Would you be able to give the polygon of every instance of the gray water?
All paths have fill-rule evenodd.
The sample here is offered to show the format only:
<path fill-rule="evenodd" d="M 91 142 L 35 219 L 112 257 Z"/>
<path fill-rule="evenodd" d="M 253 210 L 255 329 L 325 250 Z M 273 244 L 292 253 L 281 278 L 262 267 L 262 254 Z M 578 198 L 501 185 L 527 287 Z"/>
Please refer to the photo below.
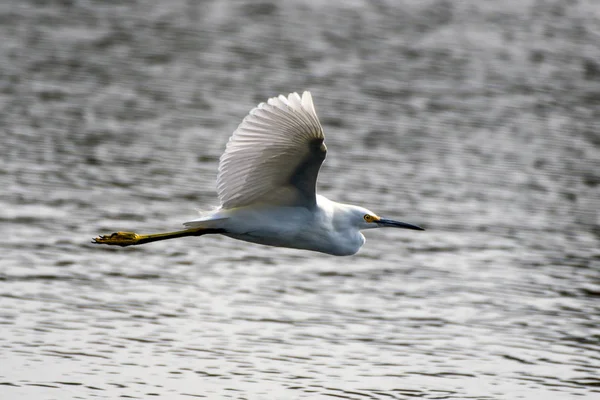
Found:
<path fill-rule="evenodd" d="M 600 12 L 597 1 L 345 1 L 335 5 L 328 1 L 128 1 L 15 1 L 0 4 L 0 185 L 0 399 L 166 398 L 255 399 L 341 398 L 346 399 L 563 399 L 600 397 Z M 360 204 L 384 216 L 423 225 L 428 231 L 379 230 L 366 232 L 367 243 L 356 256 L 338 258 L 310 252 L 263 247 L 216 236 L 181 239 L 125 249 L 91 245 L 90 238 L 118 230 L 150 232 L 178 229 L 181 223 L 218 204 L 215 182 L 218 159 L 231 132 L 253 106 L 273 95 L 311 89 L 330 149 L 319 180 L 319 192 L 335 200 Z"/>

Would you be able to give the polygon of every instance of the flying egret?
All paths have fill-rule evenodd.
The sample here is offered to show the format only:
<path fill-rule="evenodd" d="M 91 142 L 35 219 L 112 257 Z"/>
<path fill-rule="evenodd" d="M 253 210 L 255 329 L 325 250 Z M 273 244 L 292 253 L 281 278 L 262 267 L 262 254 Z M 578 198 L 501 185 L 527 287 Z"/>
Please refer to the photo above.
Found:
<path fill-rule="evenodd" d="M 217 181 L 217 192 L 221 203 L 219 208 L 208 214 L 184 224 L 188 229 L 173 232 L 150 234 L 137 234 L 133 232 L 119 232 L 95 238 L 93 243 L 128 246 L 181 237 L 218 233 L 232 238 L 265 245 L 310 250 L 339 256 L 355 254 L 366 241 L 360 230 L 382 227 L 389 227 L 424 230 L 419 226 L 380 217 L 371 211 L 362 207 L 334 202 L 316 193 L 316 183 L 319 170 L 326 156 L 323 131 L 315 110 L 310 92 L 306 91 L 301 96 L 293 92 L 287 97 L 280 95 L 260 104 L 249 113 L 233 133 L 219 162 Z"/>

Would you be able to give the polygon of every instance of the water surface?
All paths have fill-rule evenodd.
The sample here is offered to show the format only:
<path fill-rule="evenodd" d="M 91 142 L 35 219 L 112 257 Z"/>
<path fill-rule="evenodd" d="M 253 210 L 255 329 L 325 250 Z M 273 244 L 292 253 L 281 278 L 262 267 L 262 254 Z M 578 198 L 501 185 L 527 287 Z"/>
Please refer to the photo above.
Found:
<path fill-rule="evenodd" d="M 165 398 L 301 399 L 306 398 L 383 399 L 563 399 L 600 396 L 600 214 L 600 58 L 598 9 L 593 1 L 543 2 L 352 1 L 337 5 L 319 1 L 291 2 L 148 1 L 133 3 L 12 1 L 0 6 L 0 137 L 0 227 L 0 392 L 2 399 Z M 218 159 L 230 134 L 251 107 L 271 96 L 310 89 L 326 133 L 329 154 L 320 177 L 319 192 L 335 200 L 360 204 L 382 215 L 426 226 L 427 232 L 384 230 L 366 232 L 367 243 L 357 256 L 338 258 L 315 253 L 257 246 L 217 236 L 176 240 L 123 249 L 90 245 L 91 237 L 121 229 L 148 232 L 172 229 L 218 203 L 214 189 Z"/>

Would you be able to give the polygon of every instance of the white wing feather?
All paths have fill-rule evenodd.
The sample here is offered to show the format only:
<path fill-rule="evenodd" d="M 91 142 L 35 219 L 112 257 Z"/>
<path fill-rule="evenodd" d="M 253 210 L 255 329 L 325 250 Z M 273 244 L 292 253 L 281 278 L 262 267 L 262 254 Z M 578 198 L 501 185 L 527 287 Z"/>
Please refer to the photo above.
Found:
<path fill-rule="evenodd" d="M 225 151 L 220 160 L 217 179 L 217 192 L 223 209 L 227 209 L 245 206 L 255 203 L 262 203 L 282 205 L 310 205 L 315 203 L 315 185 L 320 166 L 325 157 L 324 135 L 309 92 L 304 92 L 301 98 L 297 93 L 291 93 L 287 98 L 281 95 L 270 99 L 265 103 L 261 103 L 247 115 L 230 138 Z"/>

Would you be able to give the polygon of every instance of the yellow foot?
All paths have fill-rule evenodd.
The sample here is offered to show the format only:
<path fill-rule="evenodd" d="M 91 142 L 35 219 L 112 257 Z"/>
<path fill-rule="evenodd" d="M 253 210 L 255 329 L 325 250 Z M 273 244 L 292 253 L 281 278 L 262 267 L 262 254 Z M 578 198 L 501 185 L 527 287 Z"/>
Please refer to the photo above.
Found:
<path fill-rule="evenodd" d="M 94 238 L 92 243 L 123 246 L 122 247 L 133 245 L 137 245 L 142 236 L 137 234 L 133 232 L 116 232 L 109 235 L 101 235 L 98 237 Z"/>

